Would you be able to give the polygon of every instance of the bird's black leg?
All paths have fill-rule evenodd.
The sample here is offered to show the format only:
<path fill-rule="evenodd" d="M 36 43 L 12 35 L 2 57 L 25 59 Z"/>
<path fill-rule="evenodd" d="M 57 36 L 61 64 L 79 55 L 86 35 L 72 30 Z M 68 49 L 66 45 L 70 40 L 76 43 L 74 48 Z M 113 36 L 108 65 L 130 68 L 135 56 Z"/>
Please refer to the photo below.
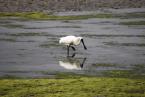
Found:
<path fill-rule="evenodd" d="M 75 47 L 71 46 L 71 48 L 75 51 L 76 50 Z"/>

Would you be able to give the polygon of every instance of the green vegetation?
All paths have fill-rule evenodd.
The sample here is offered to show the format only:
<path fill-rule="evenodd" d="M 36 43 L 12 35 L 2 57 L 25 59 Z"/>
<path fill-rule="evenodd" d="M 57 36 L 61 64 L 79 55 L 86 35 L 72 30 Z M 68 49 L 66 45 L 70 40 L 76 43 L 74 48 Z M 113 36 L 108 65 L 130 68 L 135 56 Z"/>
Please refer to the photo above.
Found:
<path fill-rule="evenodd" d="M 47 14 L 40 12 L 25 12 L 19 13 L 17 12 L 13 13 L 1 12 L 0 15 L 0 17 L 18 17 L 23 19 L 27 19 L 42 20 L 77 20 L 82 19 L 97 18 L 111 18 L 115 17 L 111 14 L 103 14 L 89 15 L 82 15 L 72 16 L 74 15 L 70 16 L 58 16 Z"/>
<path fill-rule="evenodd" d="M 26 19 L 40 19 L 44 18 L 44 19 L 48 17 L 48 15 L 40 12 L 20 12 L 22 13 L 18 12 L 11 13 L 9 12 L 1 12 L 0 15 L 0 17 L 18 17 Z"/>
<path fill-rule="evenodd" d="M 126 25 L 145 25 L 145 21 L 132 21 L 128 22 L 122 22 L 119 24 Z"/>
<path fill-rule="evenodd" d="M 52 14 L 54 13 L 48 13 L 48 14 L 41 12 L 0 12 L 0 18 L 5 17 L 3 18 L 13 17 L 19 17 L 16 19 L 26 20 L 64 20 L 64 22 L 69 22 L 65 20 L 78 20 L 82 19 L 97 18 L 145 18 L 145 14 L 144 12 L 140 13 L 135 13 L 119 14 L 103 13 L 96 14 L 84 15 L 78 15 L 62 16 L 57 16 Z M 17 18 L 13 18 L 15 19 Z"/>
<path fill-rule="evenodd" d="M 65 20 L 77 20 L 83 19 L 96 18 L 145 18 L 145 13 L 130 13 L 124 14 L 118 15 L 120 14 L 103 13 L 96 14 L 84 15 L 78 15 L 62 16 L 57 16 L 52 14 L 48 14 L 41 12 L 11 12 L 13 13 L 9 12 L 0 12 L 0 17 L 7 17 L 5 18 L 12 17 L 17 17 L 21 19 L 22 20 L 64 20 L 66 21 L 64 22 L 69 22 Z"/>
<path fill-rule="evenodd" d="M 120 78 L 115 78 L 95 77 L 87 77 L 77 76 L 73 77 L 71 76 L 69 77 L 61 78 L 53 79 L 55 78 L 47 79 L 1 79 L 0 82 L 0 96 L 3 97 L 144 97 L 145 95 L 145 80 L 134 79 Z"/>

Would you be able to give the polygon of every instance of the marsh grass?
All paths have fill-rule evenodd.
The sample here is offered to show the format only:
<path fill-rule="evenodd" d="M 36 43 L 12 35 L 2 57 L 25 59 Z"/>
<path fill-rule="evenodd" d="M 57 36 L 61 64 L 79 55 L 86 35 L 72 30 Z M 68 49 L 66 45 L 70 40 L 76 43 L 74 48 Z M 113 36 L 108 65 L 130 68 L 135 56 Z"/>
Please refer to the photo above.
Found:
<path fill-rule="evenodd" d="M 35 19 L 46 18 L 47 16 L 48 15 L 40 12 L 20 12 L 22 13 L 18 12 L 11 12 L 13 13 L 9 12 L 1 12 L 0 15 L 0 17 L 18 17 L 30 19 Z"/>
<path fill-rule="evenodd" d="M 41 12 L 24 12 L 20 13 L 16 12 L 15 13 L 1 12 L 0 15 L 0 17 L 19 17 L 23 19 L 27 19 L 42 20 L 78 20 L 82 19 L 97 18 L 112 18 L 115 16 L 111 14 L 104 14 L 106 13 L 102 14 L 98 14 L 86 15 L 82 15 L 72 16 L 74 15 L 68 16 L 58 16 L 51 14 L 53 15 L 43 13 Z"/>
<path fill-rule="evenodd" d="M 59 16 L 51 14 L 47 14 L 42 12 L 11 12 L 13 13 L 9 12 L 0 12 L 0 17 L 3 18 L 3 17 L 6 18 L 13 17 L 17 17 L 18 19 L 21 18 L 21 20 L 64 20 L 66 21 L 64 22 L 69 22 L 65 20 L 77 20 L 83 19 L 96 18 L 145 18 L 145 14 L 144 12 L 140 13 L 134 13 L 120 14 L 104 13 L 95 14 L 85 15 L 77 15 L 63 16 Z"/>
<path fill-rule="evenodd" d="M 63 78 L 39 79 L 1 79 L 0 82 L 0 96 L 3 97 L 143 97 L 145 96 L 144 91 L 145 93 L 145 80 L 141 79 L 135 79 L 119 78 L 99 77 L 91 77 L 79 76 L 75 75 L 77 76 L 70 76 L 66 78 L 66 76 Z"/>

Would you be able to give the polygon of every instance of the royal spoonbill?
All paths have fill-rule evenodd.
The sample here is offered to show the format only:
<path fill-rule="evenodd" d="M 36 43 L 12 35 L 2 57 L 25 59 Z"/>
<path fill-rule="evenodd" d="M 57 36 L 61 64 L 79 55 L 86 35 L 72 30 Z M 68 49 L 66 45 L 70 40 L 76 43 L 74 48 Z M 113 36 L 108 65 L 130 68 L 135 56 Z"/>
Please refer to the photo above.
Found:
<path fill-rule="evenodd" d="M 59 43 L 67 46 L 67 52 L 69 56 L 69 50 L 70 46 L 75 52 L 75 47 L 73 46 L 76 46 L 80 44 L 82 41 L 82 45 L 83 44 L 85 51 L 87 48 L 84 43 L 83 37 L 69 36 L 65 36 L 67 37 L 61 37 L 59 41 Z"/>

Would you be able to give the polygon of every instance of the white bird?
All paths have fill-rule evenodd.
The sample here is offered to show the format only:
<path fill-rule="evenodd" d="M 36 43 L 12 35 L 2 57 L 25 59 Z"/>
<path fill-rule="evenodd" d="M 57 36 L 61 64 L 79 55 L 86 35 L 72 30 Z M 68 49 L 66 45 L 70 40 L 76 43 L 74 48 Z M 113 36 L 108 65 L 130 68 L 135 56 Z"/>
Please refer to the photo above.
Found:
<path fill-rule="evenodd" d="M 82 37 L 71 36 L 67 36 L 65 37 L 61 37 L 59 41 L 59 43 L 67 46 L 67 51 L 69 56 L 69 47 L 70 47 L 75 51 L 74 45 L 75 46 L 76 46 L 80 44 L 81 41 L 83 45 L 85 50 L 87 49 L 84 43 L 84 41 Z"/>

